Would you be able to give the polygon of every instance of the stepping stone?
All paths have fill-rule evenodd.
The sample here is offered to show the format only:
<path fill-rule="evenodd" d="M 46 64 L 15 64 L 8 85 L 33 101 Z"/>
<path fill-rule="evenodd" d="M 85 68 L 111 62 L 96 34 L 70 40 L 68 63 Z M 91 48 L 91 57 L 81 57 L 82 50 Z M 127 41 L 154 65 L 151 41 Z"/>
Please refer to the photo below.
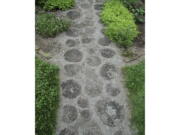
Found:
<path fill-rule="evenodd" d="M 62 118 L 63 116 L 63 121 L 66 123 L 71 123 L 77 119 L 78 115 L 77 109 L 73 106 L 71 105 L 65 105 L 63 108 L 63 114 Z"/>
<path fill-rule="evenodd" d="M 63 82 L 61 86 L 62 88 L 62 95 L 67 98 L 71 99 L 75 98 L 80 95 L 81 91 L 81 87 L 76 81 L 72 80 L 68 80 L 64 82 Z"/>
<path fill-rule="evenodd" d="M 108 84 L 106 87 L 106 91 L 109 95 L 113 96 L 117 96 L 120 92 L 120 90 L 118 88 L 114 87 L 113 88 L 111 84 Z"/>
<path fill-rule="evenodd" d="M 86 59 L 88 65 L 93 66 L 93 67 L 97 66 L 101 64 L 101 59 L 98 57 L 96 56 L 92 56 Z"/>
<path fill-rule="evenodd" d="M 70 49 L 72 50 L 68 50 L 64 55 L 64 59 L 70 62 L 80 62 L 82 60 L 83 56 L 81 52 L 79 50 L 75 49 Z"/>
<path fill-rule="evenodd" d="M 68 64 L 64 66 L 64 67 L 66 73 L 65 74 L 69 76 L 74 76 L 80 72 L 81 68 L 81 66 L 76 64 Z"/>
<path fill-rule="evenodd" d="M 122 120 L 122 112 L 123 106 L 118 104 L 117 102 L 108 100 L 109 99 L 102 99 L 104 100 L 99 100 L 96 104 L 96 109 L 97 115 L 98 115 L 100 119 L 103 123 L 104 124 L 110 127 L 115 127 L 116 125 L 116 121 L 118 120 Z"/>
<path fill-rule="evenodd" d="M 115 52 L 113 50 L 109 49 L 102 49 L 101 51 L 101 55 L 106 58 L 112 58 L 115 54 Z"/>
<path fill-rule="evenodd" d="M 69 18 L 74 20 L 75 19 L 79 18 L 80 16 L 80 12 L 76 11 L 69 11 L 67 14 L 67 15 Z"/>
<path fill-rule="evenodd" d="M 66 45 L 69 47 L 74 47 L 76 45 L 76 41 L 71 39 L 69 39 L 66 41 Z"/>
<path fill-rule="evenodd" d="M 91 42 L 93 39 L 91 38 L 83 38 L 82 41 L 82 43 L 86 44 Z"/>
<path fill-rule="evenodd" d="M 74 130 L 74 128 L 67 128 L 63 129 L 62 131 L 60 131 L 59 135 L 79 135 L 77 131 Z"/>
<path fill-rule="evenodd" d="M 82 97 L 79 97 L 77 103 L 81 108 L 86 108 L 90 105 L 89 104 L 88 100 Z"/>
<path fill-rule="evenodd" d="M 91 7 L 91 5 L 87 3 L 84 3 L 80 5 L 82 7 L 80 8 L 87 9 Z"/>
<path fill-rule="evenodd" d="M 89 80 L 86 82 L 85 89 L 86 92 L 89 96 L 94 97 L 99 96 L 101 93 L 103 88 L 101 87 L 103 86 L 102 83 L 96 80 Z"/>
<path fill-rule="evenodd" d="M 104 79 L 109 80 L 114 79 L 115 78 L 115 74 L 117 74 L 117 72 L 115 66 L 111 64 L 105 64 L 101 67 L 100 72 L 101 75 Z"/>
<path fill-rule="evenodd" d="M 121 130 L 117 131 L 113 134 L 116 135 L 123 135 Z"/>
<path fill-rule="evenodd" d="M 73 28 L 69 29 L 66 33 L 67 36 L 74 37 L 78 37 L 79 33 L 79 30 L 75 29 L 76 28 Z"/>
<path fill-rule="evenodd" d="M 94 4 L 94 9 L 99 10 L 100 10 L 104 7 L 103 6 L 102 4 L 96 4 L 95 6 Z"/>
<path fill-rule="evenodd" d="M 98 41 L 99 44 L 103 46 L 108 46 L 111 42 L 108 38 L 104 37 L 105 38 L 100 38 Z"/>
<path fill-rule="evenodd" d="M 89 110 L 84 110 L 80 112 L 81 117 L 85 120 L 87 121 L 91 120 L 91 115 Z"/>

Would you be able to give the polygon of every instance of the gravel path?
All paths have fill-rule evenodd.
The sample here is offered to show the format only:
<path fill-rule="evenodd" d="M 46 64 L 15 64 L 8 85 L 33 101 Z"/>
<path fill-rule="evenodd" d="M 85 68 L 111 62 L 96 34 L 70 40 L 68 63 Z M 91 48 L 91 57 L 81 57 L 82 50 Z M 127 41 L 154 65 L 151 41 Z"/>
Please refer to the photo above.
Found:
<path fill-rule="evenodd" d="M 60 13 L 66 15 L 73 20 L 73 25 L 70 30 L 59 35 L 55 39 L 61 51 L 60 51 L 50 59 L 50 62 L 54 63 L 60 66 L 61 89 L 60 106 L 58 113 L 56 135 L 131 135 L 129 127 L 129 113 L 127 101 L 126 90 L 122 87 L 120 69 L 123 65 L 122 57 L 120 55 L 120 50 L 112 42 L 105 38 L 102 32 L 103 26 L 100 22 L 98 14 L 102 6 L 103 0 L 76 0 L 76 8 Z"/>

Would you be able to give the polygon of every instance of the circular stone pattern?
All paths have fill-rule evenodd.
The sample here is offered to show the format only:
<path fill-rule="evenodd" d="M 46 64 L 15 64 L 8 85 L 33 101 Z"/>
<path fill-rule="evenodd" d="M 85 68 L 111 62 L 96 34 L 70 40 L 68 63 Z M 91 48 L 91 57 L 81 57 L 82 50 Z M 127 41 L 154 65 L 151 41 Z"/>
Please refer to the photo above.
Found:
<path fill-rule="evenodd" d="M 72 50 L 68 50 L 64 55 L 65 60 L 69 61 L 70 62 L 80 62 L 81 61 L 83 56 L 81 52 L 79 50 L 75 49 L 70 49 Z"/>
<path fill-rule="evenodd" d="M 76 45 L 76 41 L 71 39 L 69 39 L 66 41 L 66 45 L 69 47 L 74 47 Z"/>
<path fill-rule="evenodd" d="M 110 64 L 104 64 L 101 68 L 100 72 L 101 76 L 107 80 L 110 80 L 114 78 L 117 71 L 116 70 L 115 66 Z"/>
<path fill-rule="evenodd" d="M 91 42 L 92 40 L 92 38 L 83 38 L 82 41 L 82 43 L 86 44 Z"/>
<path fill-rule="evenodd" d="M 91 119 L 91 115 L 89 110 L 84 110 L 80 112 L 81 117 L 85 120 L 86 120 L 86 121 Z"/>
<path fill-rule="evenodd" d="M 87 58 L 87 64 L 91 66 L 97 66 L 101 64 L 101 59 L 99 57 L 95 56 L 90 56 L 92 57 Z"/>
<path fill-rule="evenodd" d="M 102 4 L 96 4 L 95 6 L 94 4 L 94 9 L 99 10 L 101 10 L 103 6 Z"/>
<path fill-rule="evenodd" d="M 115 52 L 113 50 L 109 49 L 102 49 L 101 51 L 101 55 L 106 58 L 110 58 L 114 56 L 115 54 Z"/>
<path fill-rule="evenodd" d="M 117 131 L 113 134 L 116 135 L 122 135 L 122 131 L 120 130 L 118 131 Z"/>
<path fill-rule="evenodd" d="M 60 131 L 59 135 L 78 135 L 77 131 L 74 131 L 73 128 L 67 128 L 63 129 L 62 131 Z"/>
<path fill-rule="evenodd" d="M 87 99 L 80 97 L 79 96 L 77 103 L 81 108 L 85 108 L 88 107 L 89 104 Z"/>
<path fill-rule="evenodd" d="M 80 95 L 81 90 L 81 86 L 76 82 L 73 80 L 68 80 L 64 82 L 63 82 L 61 86 L 62 88 L 62 95 L 67 98 L 71 99 L 75 98 L 79 95 Z"/>
<path fill-rule="evenodd" d="M 103 100 L 99 100 L 96 105 L 96 111 L 102 122 L 106 125 L 111 127 L 115 127 L 116 125 L 116 120 L 121 120 L 122 118 L 122 112 L 123 106 L 121 106 L 117 103 L 114 101 Z"/>
<path fill-rule="evenodd" d="M 73 106 L 69 105 L 65 105 L 63 108 L 63 114 L 62 118 L 63 116 L 63 121 L 67 123 L 70 123 L 76 120 L 78 116 L 78 114 L 77 109 Z"/>
<path fill-rule="evenodd" d="M 80 17 L 80 13 L 77 11 L 69 11 L 67 14 L 67 15 L 69 18 L 74 20 L 75 19 L 79 18 Z"/>
<path fill-rule="evenodd" d="M 87 94 L 92 97 L 99 96 L 101 94 L 102 90 L 102 83 L 101 83 L 96 80 L 92 81 L 87 81 L 86 84 L 85 89 Z"/>
<path fill-rule="evenodd" d="M 80 65 L 74 64 L 68 64 L 64 66 L 64 70 L 65 68 L 66 75 L 70 76 L 74 76 L 79 73 L 80 69 L 81 69 Z"/>
<path fill-rule="evenodd" d="M 120 92 L 121 91 L 117 88 L 111 86 L 113 85 L 109 84 L 106 86 L 106 90 L 109 95 L 113 96 L 117 96 Z"/>
<path fill-rule="evenodd" d="M 108 38 L 104 37 L 105 38 L 100 38 L 98 41 L 99 44 L 104 46 L 108 46 L 111 42 Z"/>
<path fill-rule="evenodd" d="M 72 28 L 70 29 L 66 32 L 67 37 L 68 36 L 73 37 L 77 37 L 79 34 L 79 30 Z"/>
<path fill-rule="evenodd" d="M 101 130 L 99 126 L 96 122 L 92 121 L 86 123 L 84 123 L 82 127 L 81 127 L 79 132 L 83 134 L 81 135 L 103 135 Z"/>

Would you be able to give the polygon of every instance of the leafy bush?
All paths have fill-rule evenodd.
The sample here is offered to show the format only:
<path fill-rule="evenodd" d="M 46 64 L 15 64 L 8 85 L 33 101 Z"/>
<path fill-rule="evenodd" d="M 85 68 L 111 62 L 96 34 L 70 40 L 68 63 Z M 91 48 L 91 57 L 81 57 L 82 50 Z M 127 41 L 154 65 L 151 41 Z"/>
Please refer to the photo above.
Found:
<path fill-rule="evenodd" d="M 73 0 L 49 0 L 45 3 L 44 8 L 45 10 L 49 10 L 58 9 L 65 10 L 71 8 L 75 5 L 75 1 Z"/>
<path fill-rule="evenodd" d="M 123 2 L 121 3 L 123 3 L 125 7 L 127 7 L 130 12 L 133 13 L 133 14 L 135 18 L 136 23 L 144 23 L 145 19 L 144 21 L 145 11 L 144 3 L 142 1 L 138 0 L 119 0 Z"/>
<path fill-rule="evenodd" d="M 59 33 L 64 31 L 68 29 L 70 25 L 71 24 L 67 21 L 59 19 L 54 15 L 52 14 L 38 14 L 36 17 L 36 32 L 42 36 L 45 37 L 53 37 Z"/>
<path fill-rule="evenodd" d="M 36 5 L 38 5 L 42 7 L 44 6 L 44 4 L 49 0 L 35 0 Z"/>
<path fill-rule="evenodd" d="M 35 106 L 36 112 L 35 110 L 36 118 L 35 117 L 36 124 L 35 122 L 36 135 L 52 135 L 54 131 L 56 123 L 56 112 L 58 107 L 59 97 L 59 80 L 58 76 L 59 70 L 57 66 L 51 65 L 36 58 L 35 64 L 36 68 L 35 73 L 35 79 L 36 83 L 35 88 Z"/>
<path fill-rule="evenodd" d="M 145 129 L 144 131 L 145 125 L 145 111 L 144 107 L 145 101 L 144 102 L 145 86 L 145 62 L 143 61 L 136 65 L 130 66 L 123 68 L 123 72 L 125 80 L 125 84 L 128 89 L 129 95 L 128 95 L 130 100 L 131 106 L 131 110 L 132 110 L 131 114 L 132 118 L 131 118 L 133 126 L 135 126 L 138 130 L 138 135 L 144 135 Z"/>
<path fill-rule="evenodd" d="M 127 47 L 131 45 L 134 38 L 137 37 L 138 33 L 136 24 L 134 23 L 134 19 L 132 14 L 126 9 L 120 1 L 116 0 L 113 0 L 105 2 L 103 9 L 100 15 L 102 22 L 107 26 L 105 29 L 105 33 L 112 41 L 116 42 L 121 46 Z"/>

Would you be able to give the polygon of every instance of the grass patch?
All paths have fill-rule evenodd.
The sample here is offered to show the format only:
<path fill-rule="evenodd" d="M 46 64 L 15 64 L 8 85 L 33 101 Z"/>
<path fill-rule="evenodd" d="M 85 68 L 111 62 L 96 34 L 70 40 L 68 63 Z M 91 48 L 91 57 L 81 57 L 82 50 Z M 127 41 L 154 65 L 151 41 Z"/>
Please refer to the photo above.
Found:
<path fill-rule="evenodd" d="M 71 8 L 74 7 L 75 3 L 75 0 L 36 0 L 36 5 L 37 5 L 41 7 L 46 10 L 50 11 L 58 9 L 62 10 L 66 10 Z"/>
<path fill-rule="evenodd" d="M 35 115 L 36 115 L 35 122 L 35 127 L 36 135 L 53 135 L 55 129 L 56 123 L 56 112 L 58 107 L 59 99 L 59 79 L 58 77 L 59 69 L 57 66 L 53 65 L 51 65 L 37 58 L 36 57 L 35 64 L 35 68 L 36 66 L 35 73 L 35 110 L 36 108 Z"/>
<path fill-rule="evenodd" d="M 123 72 L 125 80 L 125 84 L 128 89 L 128 95 L 131 103 L 131 107 L 132 111 L 131 110 L 132 121 L 132 125 L 138 129 L 138 135 L 144 135 L 145 131 L 145 118 L 144 104 L 145 84 L 145 62 L 143 61 L 136 65 L 130 66 L 123 68 Z"/>
<path fill-rule="evenodd" d="M 133 14 L 129 12 L 127 8 L 124 7 L 122 3 L 118 0 L 109 0 L 105 2 L 103 9 L 100 15 L 101 21 L 106 25 L 104 33 L 113 41 L 117 43 L 119 45 L 125 47 L 132 45 L 132 42 L 139 32 L 138 32 L 136 24 L 135 25 Z"/>
<path fill-rule="evenodd" d="M 35 24 L 36 31 L 38 34 L 44 37 L 53 37 L 57 35 L 57 34 L 67 30 L 69 28 L 70 24 L 70 22 L 68 21 L 57 18 L 55 15 L 51 14 L 47 14 L 43 13 L 44 14 L 38 14 L 36 17 L 36 26 Z"/>
<path fill-rule="evenodd" d="M 71 8 L 75 5 L 75 1 L 73 0 L 49 0 L 45 3 L 44 8 L 46 10 L 52 10 L 57 9 L 66 10 Z"/>

